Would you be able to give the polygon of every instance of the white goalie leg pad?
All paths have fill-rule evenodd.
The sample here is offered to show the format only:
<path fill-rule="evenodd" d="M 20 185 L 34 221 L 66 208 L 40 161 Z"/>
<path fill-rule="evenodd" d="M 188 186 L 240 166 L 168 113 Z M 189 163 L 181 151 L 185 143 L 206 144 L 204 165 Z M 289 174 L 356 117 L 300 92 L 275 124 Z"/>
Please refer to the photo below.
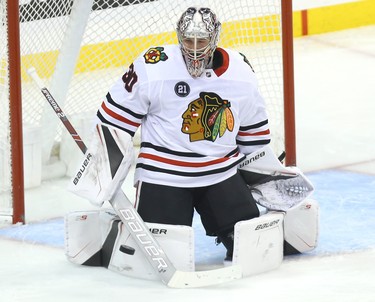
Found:
<path fill-rule="evenodd" d="M 187 226 L 150 223 L 146 223 L 149 229 L 177 270 L 186 271 L 195 271 L 194 243 L 194 232 L 192 227 Z M 125 275 L 137 278 L 153 280 L 159 280 L 160 278 L 139 249 L 136 243 L 127 231 L 122 225 L 121 234 L 116 242 L 110 264 L 108 269 L 118 272 Z M 150 255 L 153 255 L 153 251 L 149 250 Z"/>
<path fill-rule="evenodd" d="M 121 186 L 127 175 L 134 160 L 133 145 L 131 136 L 125 132 L 113 127 L 101 124 L 97 124 L 90 144 L 87 151 L 84 156 L 82 163 L 78 168 L 68 187 L 69 190 L 79 196 L 87 199 L 94 205 L 100 206 L 114 195 Z"/>
<path fill-rule="evenodd" d="M 302 203 L 286 212 L 284 220 L 284 238 L 287 243 L 294 249 L 296 253 L 302 253 L 310 251 L 316 248 L 318 240 L 319 232 L 319 205 L 315 200 L 309 199 L 302 202 Z M 292 253 L 292 250 L 287 253 Z"/>
<path fill-rule="evenodd" d="M 69 261 L 76 264 L 85 264 L 88 262 L 92 263 L 91 265 L 101 266 L 100 254 L 104 239 L 107 237 L 110 226 L 114 218 L 114 213 L 110 210 L 103 210 L 84 211 L 80 211 L 69 213 L 65 217 L 65 253 Z M 98 253 L 98 262 L 94 265 L 92 260 L 90 261 Z"/>
<path fill-rule="evenodd" d="M 269 271 L 279 267 L 283 258 L 283 224 L 284 214 L 280 212 L 268 212 L 268 213 L 260 217 L 236 223 L 235 227 L 234 236 L 233 265 L 237 264 L 241 266 L 243 272 L 243 276 L 249 276 Z"/>
<path fill-rule="evenodd" d="M 119 273 L 132 277 L 144 279 L 159 280 L 160 278 L 139 249 L 137 244 L 126 229 L 123 224 L 114 213 L 112 209 L 102 209 L 91 211 L 69 213 L 65 218 L 65 253 L 69 261 L 76 264 L 94 266 L 102 266 Z M 170 225 L 150 223 L 146 223 L 150 230 L 173 264 L 178 270 L 185 271 L 195 271 L 194 243 L 194 232 L 192 227 L 176 225 Z M 154 251 L 149 249 L 151 256 Z"/>
<path fill-rule="evenodd" d="M 270 210 L 277 210 L 285 211 L 300 203 L 313 193 L 314 189 L 312 184 L 297 167 L 286 167 L 282 165 L 269 146 L 266 146 L 250 154 L 240 163 L 238 167 L 245 180 L 248 172 L 250 179 L 252 174 L 264 175 L 261 183 L 253 184 L 248 184 L 253 196 L 257 203 Z"/>

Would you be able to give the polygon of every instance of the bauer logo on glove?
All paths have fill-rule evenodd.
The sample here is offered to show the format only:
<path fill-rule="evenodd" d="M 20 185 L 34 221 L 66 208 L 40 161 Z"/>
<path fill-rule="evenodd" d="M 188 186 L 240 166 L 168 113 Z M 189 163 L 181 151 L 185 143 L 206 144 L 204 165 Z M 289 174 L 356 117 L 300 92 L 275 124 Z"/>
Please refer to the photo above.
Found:
<path fill-rule="evenodd" d="M 269 146 L 265 146 L 259 150 L 248 155 L 238 166 L 240 172 L 252 193 L 253 196 L 257 203 L 270 210 L 278 210 L 285 211 L 297 205 L 311 195 L 315 188 L 297 167 L 284 167 L 277 158 Z"/>

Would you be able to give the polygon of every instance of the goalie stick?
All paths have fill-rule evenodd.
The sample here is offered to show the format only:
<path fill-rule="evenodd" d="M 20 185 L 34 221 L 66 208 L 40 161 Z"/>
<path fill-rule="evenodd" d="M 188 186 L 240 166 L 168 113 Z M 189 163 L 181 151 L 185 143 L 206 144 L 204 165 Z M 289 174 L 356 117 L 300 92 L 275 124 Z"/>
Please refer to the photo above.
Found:
<path fill-rule="evenodd" d="M 163 283 L 170 287 L 175 288 L 202 287 L 218 284 L 242 278 L 242 271 L 239 265 L 234 265 L 216 269 L 204 271 L 185 272 L 176 269 L 163 250 L 148 229 L 145 223 L 134 208 L 132 204 L 123 191 L 120 189 L 109 202 L 121 220 L 156 273 L 161 279 Z M 37 74 L 35 68 L 30 68 L 27 72 L 38 86 L 42 93 L 84 154 L 87 150 L 86 146 L 52 95 Z"/>

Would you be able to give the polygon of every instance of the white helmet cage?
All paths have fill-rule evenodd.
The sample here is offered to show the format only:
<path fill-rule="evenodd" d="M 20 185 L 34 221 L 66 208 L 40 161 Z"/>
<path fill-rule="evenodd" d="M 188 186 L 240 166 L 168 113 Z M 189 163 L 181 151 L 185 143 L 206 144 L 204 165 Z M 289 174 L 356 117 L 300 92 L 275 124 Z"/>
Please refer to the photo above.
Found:
<path fill-rule="evenodd" d="M 200 7 L 202 8 L 189 7 L 182 15 L 178 21 L 176 30 L 178 39 L 181 49 L 189 74 L 193 77 L 199 77 L 210 63 L 213 54 L 217 46 L 220 34 L 221 24 L 214 13 L 208 8 Z M 197 43 L 199 39 L 208 39 L 208 44 L 202 48 L 197 49 Z M 195 47 L 191 48 L 184 44 L 184 39 L 193 39 Z"/>

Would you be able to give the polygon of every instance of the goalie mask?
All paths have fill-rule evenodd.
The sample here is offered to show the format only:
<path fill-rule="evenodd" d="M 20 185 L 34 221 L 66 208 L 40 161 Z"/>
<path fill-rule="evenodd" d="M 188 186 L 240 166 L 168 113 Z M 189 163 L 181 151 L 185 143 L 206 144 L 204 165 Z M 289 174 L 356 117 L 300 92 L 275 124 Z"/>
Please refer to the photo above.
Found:
<path fill-rule="evenodd" d="M 188 72 L 193 77 L 199 77 L 203 72 L 210 65 L 213 53 L 217 46 L 221 27 L 221 23 L 217 19 L 216 15 L 208 8 L 202 8 L 190 7 L 181 16 L 177 24 L 177 35 L 178 39 Z"/>

